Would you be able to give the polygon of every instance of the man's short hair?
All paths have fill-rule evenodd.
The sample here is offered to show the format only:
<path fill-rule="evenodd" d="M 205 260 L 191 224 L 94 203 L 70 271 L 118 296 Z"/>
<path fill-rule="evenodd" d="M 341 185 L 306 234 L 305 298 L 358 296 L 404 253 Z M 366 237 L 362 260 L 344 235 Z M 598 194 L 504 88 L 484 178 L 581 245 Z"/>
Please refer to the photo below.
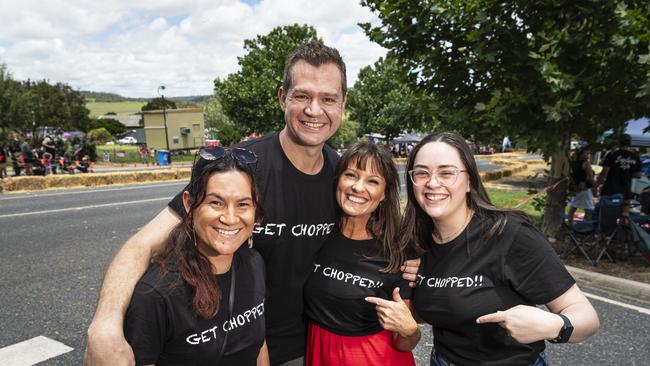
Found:
<path fill-rule="evenodd" d="M 291 72 L 293 67 L 298 61 L 302 60 L 313 66 L 319 66 L 331 63 L 338 67 L 341 74 L 341 89 L 344 97 L 347 93 L 346 70 L 345 64 L 339 53 L 335 48 L 329 47 L 318 41 L 309 41 L 295 50 L 286 58 L 285 63 L 282 86 L 286 94 L 292 85 L 292 76 Z"/>
<path fill-rule="evenodd" d="M 622 134 L 619 138 L 619 146 L 624 147 L 629 147 L 631 144 L 631 136 L 628 134 Z"/>

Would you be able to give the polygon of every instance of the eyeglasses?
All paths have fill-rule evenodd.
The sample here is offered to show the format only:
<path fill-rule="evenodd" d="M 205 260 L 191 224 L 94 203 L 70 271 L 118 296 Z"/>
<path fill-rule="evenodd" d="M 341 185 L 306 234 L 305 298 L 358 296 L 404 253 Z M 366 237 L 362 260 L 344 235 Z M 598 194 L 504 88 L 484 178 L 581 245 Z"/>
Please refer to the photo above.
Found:
<path fill-rule="evenodd" d="M 230 153 L 232 157 L 241 163 L 248 164 L 257 163 L 257 156 L 255 153 L 243 148 L 234 148 L 214 147 L 206 148 L 204 147 L 199 150 L 196 155 L 194 159 L 196 163 L 196 156 L 199 156 L 203 159 L 211 161 L 218 160 L 224 157 L 228 153 Z"/>
<path fill-rule="evenodd" d="M 463 170 L 456 168 L 445 167 L 443 168 L 438 168 L 432 173 L 425 169 L 416 169 L 408 171 L 409 176 L 414 185 L 419 186 L 427 184 L 434 176 L 439 185 L 444 186 L 450 186 L 454 184 L 458 179 L 458 175 L 462 172 L 467 172 L 467 170 Z"/>

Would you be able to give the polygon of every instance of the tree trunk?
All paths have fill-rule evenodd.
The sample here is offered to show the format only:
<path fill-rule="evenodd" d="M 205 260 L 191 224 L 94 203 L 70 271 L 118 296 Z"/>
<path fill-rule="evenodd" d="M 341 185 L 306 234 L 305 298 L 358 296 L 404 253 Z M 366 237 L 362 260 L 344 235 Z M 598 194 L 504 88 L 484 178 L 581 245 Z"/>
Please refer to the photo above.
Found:
<path fill-rule="evenodd" d="M 569 165 L 570 135 L 568 133 L 561 137 L 558 150 L 551 158 L 551 164 L 550 175 L 548 183 L 550 187 L 547 191 L 546 203 L 542 228 L 542 232 L 548 237 L 555 237 L 562 224 L 561 212 L 563 213 L 566 205 L 568 184 Z"/>

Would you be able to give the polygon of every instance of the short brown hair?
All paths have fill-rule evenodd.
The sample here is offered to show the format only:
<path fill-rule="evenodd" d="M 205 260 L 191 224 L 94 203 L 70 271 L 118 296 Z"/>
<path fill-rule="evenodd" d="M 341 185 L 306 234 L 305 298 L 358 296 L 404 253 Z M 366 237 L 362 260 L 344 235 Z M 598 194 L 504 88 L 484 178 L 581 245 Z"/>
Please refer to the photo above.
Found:
<path fill-rule="evenodd" d="M 339 53 L 335 48 L 329 47 L 318 41 L 309 41 L 295 50 L 286 58 L 284 67 L 282 87 L 286 94 L 292 85 L 292 77 L 291 72 L 293 67 L 298 61 L 302 60 L 313 66 L 319 66 L 332 63 L 338 68 L 341 74 L 341 89 L 344 98 L 347 92 L 346 67 Z"/>

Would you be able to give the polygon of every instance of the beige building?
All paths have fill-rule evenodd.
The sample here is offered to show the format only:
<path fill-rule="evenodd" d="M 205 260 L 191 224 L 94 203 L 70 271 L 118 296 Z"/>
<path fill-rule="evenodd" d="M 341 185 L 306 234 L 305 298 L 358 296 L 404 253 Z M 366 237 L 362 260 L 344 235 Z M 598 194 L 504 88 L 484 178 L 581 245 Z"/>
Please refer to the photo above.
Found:
<path fill-rule="evenodd" d="M 170 150 L 189 149 L 199 148 L 203 146 L 204 142 L 204 121 L 202 108 L 188 108 L 184 109 L 169 109 L 165 110 L 167 125 L 167 133 Z M 168 149 L 165 140 L 165 131 L 163 114 L 163 110 L 143 111 L 144 125 L 147 147 L 157 149 Z"/>

